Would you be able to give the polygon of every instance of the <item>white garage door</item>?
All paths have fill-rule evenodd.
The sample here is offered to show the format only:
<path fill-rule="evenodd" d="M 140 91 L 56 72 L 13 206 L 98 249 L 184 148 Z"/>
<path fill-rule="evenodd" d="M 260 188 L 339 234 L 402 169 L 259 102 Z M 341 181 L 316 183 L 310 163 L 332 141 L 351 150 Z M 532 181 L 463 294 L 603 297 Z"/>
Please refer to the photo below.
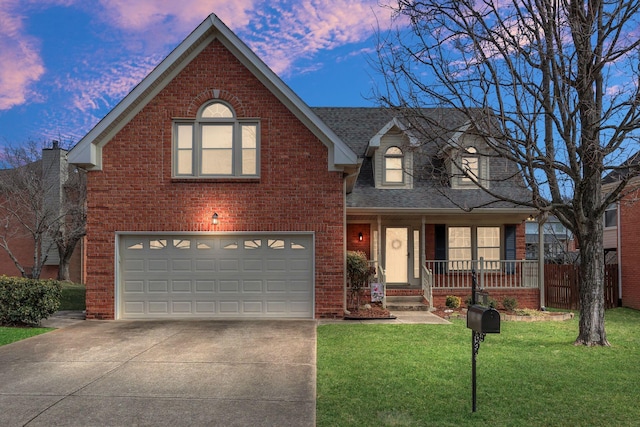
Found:
<path fill-rule="evenodd" d="M 211 317 L 280 317 L 313 318 L 313 236 L 308 234 L 302 235 L 253 235 L 121 235 L 119 241 L 119 275 L 118 310 L 120 318 Z"/>

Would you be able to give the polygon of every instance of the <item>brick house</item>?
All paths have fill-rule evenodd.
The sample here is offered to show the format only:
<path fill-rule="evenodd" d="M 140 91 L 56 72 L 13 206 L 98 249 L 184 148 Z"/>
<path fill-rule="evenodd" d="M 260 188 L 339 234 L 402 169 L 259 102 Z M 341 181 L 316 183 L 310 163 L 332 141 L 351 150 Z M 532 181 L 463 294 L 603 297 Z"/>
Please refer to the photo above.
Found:
<path fill-rule="evenodd" d="M 638 203 L 640 195 L 640 181 L 638 177 L 632 177 L 629 181 L 625 194 L 620 201 L 608 207 L 603 218 L 604 224 L 604 233 L 603 240 L 606 259 L 608 263 L 618 263 L 619 296 L 621 305 L 640 310 L 640 266 L 638 262 L 640 255 L 640 224 L 637 220 L 640 207 Z M 611 173 L 603 179 L 603 192 L 607 193 L 622 179 L 626 179 L 629 169 L 622 169 Z M 640 161 L 640 152 L 632 156 L 622 165 L 636 166 Z"/>
<path fill-rule="evenodd" d="M 436 287 L 445 270 L 467 276 L 472 262 L 482 256 L 494 263 L 485 267 L 496 276 L 523 277 L 518 260 L 524 260 L 524 220 L 531 211 L 495 201 L 470 213 L 460 209 L 458 204 L 492 202 L 468 181 L 456 178 L 444 196 L 431 188 L 435 182 L 413 174 L 425 155 L 457 160 L 458 153 L 405 150 L 410 138 L 399 121 L 388 111 L 377 108 L 310 108 L 215 16 L 211 15 L 71 150 L 69 161 L 88 170 L 88 213 L 86 258 L 87 318 L 238 317 L 277 317 L 314 318 L 343 316 L 346 298 L 345 249 L 363 249 L 385 275 L 389 291 L 425 293 L 425 285 L 431 286 L 429 297 L 432 301 L 453 290 Z M 480 175 L 510 173 L 500 158 L 486 164 L 468 149 L 468 160 Z M 451 137 L 465 138 L 465 124 L 460 122 Z M 537 289 L 526 288 L 523 292 L 535 302 Z M 505 189 L 523 191 L 505 178 Z"/>

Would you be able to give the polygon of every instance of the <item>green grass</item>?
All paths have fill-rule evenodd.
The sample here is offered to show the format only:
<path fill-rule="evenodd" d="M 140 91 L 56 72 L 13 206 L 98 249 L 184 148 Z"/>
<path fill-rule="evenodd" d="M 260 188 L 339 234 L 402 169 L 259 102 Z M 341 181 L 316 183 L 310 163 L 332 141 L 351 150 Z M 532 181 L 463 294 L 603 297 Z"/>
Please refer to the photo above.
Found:
<path fill-rule="evenodd" d="M 85 310 L 85 291 L 86 293 L 85 285 L 81 284 L 71 283 L 62 283 L 62 293 L 61 297 L 59 310 Z"/>
<path fill-rule="evenodd" d="M 578 333 L 578 317 L 565 322 L 501 322 L 501 334 L 488 335 L 480 347 L 477 359 L 477 412 L 471 412 L 471 333 L 463 320 L 456 320 L 450 325 L 331 324 L 318 326 L 317 409 L 317 426 L 324 426 L 587 426 L 637 426 L 640 422 L 640 385 L 640 310 L 614 309 L 606 312 L 607 336 L 613 347 L 605 348 L 576 347 L 572 344 Z"/>
<path fill-rule="evenodd" d="M 32 328 L 0 327 L 0 346 L 24 339 L 44 333 L 53 330 L 53 328 Z"/>

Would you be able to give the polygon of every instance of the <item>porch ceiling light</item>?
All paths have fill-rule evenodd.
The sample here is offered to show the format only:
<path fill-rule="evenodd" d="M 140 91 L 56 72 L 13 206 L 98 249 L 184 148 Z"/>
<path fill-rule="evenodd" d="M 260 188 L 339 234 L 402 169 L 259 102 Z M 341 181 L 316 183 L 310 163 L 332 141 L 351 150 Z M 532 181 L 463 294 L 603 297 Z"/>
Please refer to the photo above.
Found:
<path fill-rule="evenodd" d="M 214 225 L 218 225 L 219 221 L 219 217 L 217 213 L 214 213 L 212 217 L 212 224 Z"/>
<path fill-rule="evenodd" d="M 361 232 L 359 232 L 358 236 L 358 240 L 361 241 L 363 241 L 363 233 Z"/>

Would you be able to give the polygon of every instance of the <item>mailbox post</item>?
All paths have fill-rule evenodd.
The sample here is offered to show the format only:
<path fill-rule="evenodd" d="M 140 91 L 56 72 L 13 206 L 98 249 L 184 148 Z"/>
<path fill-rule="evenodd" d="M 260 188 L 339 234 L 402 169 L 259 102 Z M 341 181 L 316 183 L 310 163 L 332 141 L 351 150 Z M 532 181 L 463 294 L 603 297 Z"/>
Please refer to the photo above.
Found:
<path fill-rule="evenodd" d="M 472 272 L 472 305 L 468 308 L 467 315 L 467 327 L 472 330 L 472 412 L 476 412 L 476 391 L 477 387 L 476 380 L 476 360 L 480 345 L 487 333 L 500 333 L 500 315 L 498 311 L 492 308 L 476 305 L 476 289 L 477 279 L 475 269 Z"/>

